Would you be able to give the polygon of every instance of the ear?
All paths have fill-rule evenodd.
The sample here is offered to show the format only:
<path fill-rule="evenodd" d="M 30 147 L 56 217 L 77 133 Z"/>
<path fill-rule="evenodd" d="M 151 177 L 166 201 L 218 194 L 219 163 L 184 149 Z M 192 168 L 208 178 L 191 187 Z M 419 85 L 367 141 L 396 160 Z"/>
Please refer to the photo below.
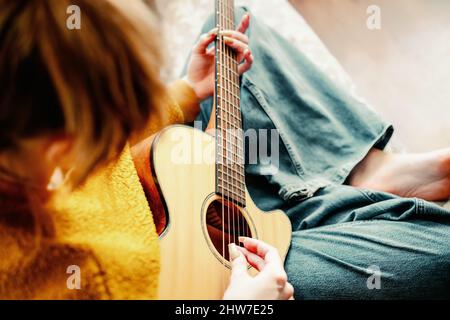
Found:
<path fill-rule="evenodd" d="M 67 135 L 60 135 L 56 136 L 48 137 L 48 140 L 45 144 L 44 148 L 44 152 L 45 158 L 50 166 L 56 167 L 60 167 L 67 170 L 71 168 L 73 164 L 70 162 L 71 152 L 73 147 L 74 141 L 72 137 Z"/>

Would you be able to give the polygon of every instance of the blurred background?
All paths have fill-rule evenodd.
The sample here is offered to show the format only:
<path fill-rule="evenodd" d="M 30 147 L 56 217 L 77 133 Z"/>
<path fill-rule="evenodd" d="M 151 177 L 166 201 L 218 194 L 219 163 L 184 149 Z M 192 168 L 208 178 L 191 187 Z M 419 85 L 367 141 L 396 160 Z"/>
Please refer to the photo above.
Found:
<path fill-rule="evenodd" d="M 406 149 L 416 151 L 425 151 L 450 146 L 450 1 L 446 0 L 291 0 L 292 5 L 301 14 L 354 81 L 358 92 L 364 97 L 386 118 L 395 124 L 398 137 Z M 377 4 L 381 10 L 381 30 L 372 31 L 365 27 L 367 6 Z"/>
<path fill-rule="evenodd" d="M 346 87 L 361 99 L 365 100 L 387 120 L 394 124 L 396 132 L 392 145 L 395 150 L 419 152 L 450 146 L 450 1 L 446 0 L 244 0 L 236 0 L 236 5 L 247 5 L 256 16 L 263 20 L 292 42 L 335 81 Z M 157 0 L 157 4 L 163 17 L 169 57 L 168 79 L 177 77 L 206 17 L 213 12 L 214 0 Z M 381 30 L 369 30 L 366 25 L 367 7 L 376 4 L 381 10 Z"/>

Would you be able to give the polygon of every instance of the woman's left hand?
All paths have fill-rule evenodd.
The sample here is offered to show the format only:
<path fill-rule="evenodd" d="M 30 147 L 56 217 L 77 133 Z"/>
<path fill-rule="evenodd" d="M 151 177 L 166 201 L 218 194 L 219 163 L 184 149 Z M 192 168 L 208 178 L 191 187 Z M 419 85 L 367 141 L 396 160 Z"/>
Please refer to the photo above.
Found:
<path fill-rule="evenodd" d="M 216 39 L 217 33 L 217 29 L 213 29 L 209 33 L 202 35 L 199 41 L 193 49 L 191 57 L 188 65 L 187 74 L 185 79 L 192 87 L 200 101 L 201 101 L 213 95 L 215 83 L 215 48 L 208 48 L 211 43 Z M 253 57 L 249 45 L 249 40 L 245 33 L 249 26 L 250 22 L 250 16 L 246 13 L 242 19 L 240 24 L 237 30 L 225 30 L 221 33 L 226 44 L 237 52 L 237 60 L 239 64 L 238 71 L 240 76 L 251 68 L 253 61 Z"/>

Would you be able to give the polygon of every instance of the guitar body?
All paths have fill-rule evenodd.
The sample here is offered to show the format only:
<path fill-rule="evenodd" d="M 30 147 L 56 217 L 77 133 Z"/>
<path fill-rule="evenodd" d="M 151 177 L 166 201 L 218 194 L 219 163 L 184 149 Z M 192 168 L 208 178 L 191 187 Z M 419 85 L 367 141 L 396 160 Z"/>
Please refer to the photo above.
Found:
<path fill-rule="evenodd" d="M 161 269 L 159 284 L 159 299 L 221 299 L 229 283 L 230 269 L 228 259 L 224 253 L 227 249 L 224 239 L 228 242 L 237 242 L 237 235 L 242 234 L 244 222 L 247 235 L 265 241 L 278 249 L 284 260 L 291 242 L 291 225 L 289 219 L 282 211 L 264 212 L 258 209 L 246 191 L 246 204 L 244 208 L 229 203 L 216 194 L 215 138 L 198 130 L 185 126 L 171 126 L 150 139 L 133 148 L 133 156 L 142 182 L 156 219 L 160 235 Z M 208 222 L 214 220 L 211 208 L 216 208 L 216 218 L 232 213 L 228 225 L 228 233 L 210 226 Z M 257 273 L 249 266 L 252 273 Z"/>

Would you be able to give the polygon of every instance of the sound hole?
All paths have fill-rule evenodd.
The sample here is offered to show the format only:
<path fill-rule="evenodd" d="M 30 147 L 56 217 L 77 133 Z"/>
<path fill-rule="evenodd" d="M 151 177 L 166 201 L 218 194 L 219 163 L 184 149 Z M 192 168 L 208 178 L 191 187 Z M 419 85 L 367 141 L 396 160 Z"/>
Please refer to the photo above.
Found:
<path fill-rule="evenodd" d="M 231 243 L 235 243 L 239 245 L 238 237 L 241 236 L 252 237 L 252 234 L 249 225 L 240 208 L 233 204 L 222 200 L 216 200 L 210 204 L 207 210 L 206 221 L 208 234 L 215 248 L 225 259 L 229 261 L 229 256 L 228 245 Z"/>

